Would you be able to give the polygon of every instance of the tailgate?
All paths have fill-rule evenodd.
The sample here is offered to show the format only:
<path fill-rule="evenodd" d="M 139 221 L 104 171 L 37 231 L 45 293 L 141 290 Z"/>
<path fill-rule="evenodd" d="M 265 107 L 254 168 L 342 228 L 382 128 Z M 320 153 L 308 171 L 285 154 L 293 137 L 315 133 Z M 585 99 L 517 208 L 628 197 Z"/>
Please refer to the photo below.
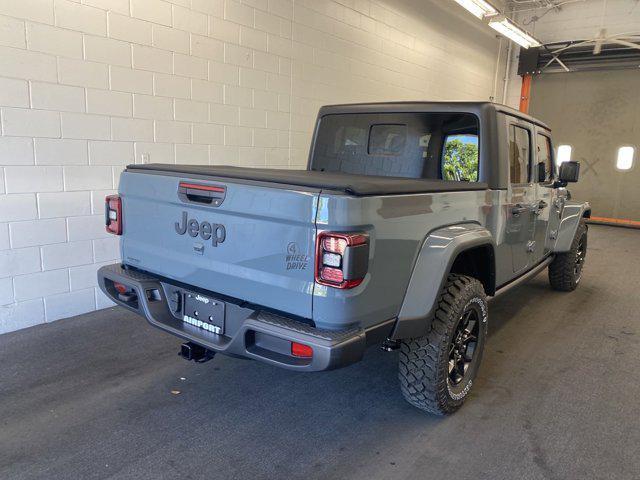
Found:
<path fill-rule="evenodd" d="M 312 297 L 314 282 L 315 221 L 319 189 L 278 185 L 247 183 L 227 178 L 184 177 L 158 173 L 135 173 L 125 170 L 120 179 L 123 214 L 122 258 L 124 263 L 190 285 L 246 301 L 308 318 L 312 318 Z"/>

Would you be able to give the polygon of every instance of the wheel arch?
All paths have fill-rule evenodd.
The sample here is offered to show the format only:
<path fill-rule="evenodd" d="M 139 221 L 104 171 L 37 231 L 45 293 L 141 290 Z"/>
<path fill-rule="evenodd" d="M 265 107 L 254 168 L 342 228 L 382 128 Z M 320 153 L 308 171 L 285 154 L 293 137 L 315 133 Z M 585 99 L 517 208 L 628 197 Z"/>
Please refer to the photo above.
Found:
<path fill-rule="evenodd" d="M 391 335 L 391 339 L 415 338 L 426 334 L 436 306 L 438 296 L 450 273 L 474 276 L 482 283 L 486 293 L 490 295 L 495 292 L 495 243 L 491 234 L 487 229 L 476 223 L 467 223 L 440 228 L 427 235 L 417 256 L 406 293 L 395 325 Z"/>
<path fill-rule="evenodd" d="M 483 285 L 486 294 L 490 296 L 495 295 L 496 284 L 495 249 L 493 243 L 482 243 L 476 246 L 469 247 L 459 252 L 452 264 L 448 273 L 453 273 L 470 276 L 479 280 Z"/>
<path fill-rule="evenodd" d="M 556 253 L 560 253 L 569 251 L 580 221 L 584 218 L 590 218 L 591 214 L 591 205 L 587 202 L 568 202 L 563 206 L 557 237 L 552 249 Z"/>

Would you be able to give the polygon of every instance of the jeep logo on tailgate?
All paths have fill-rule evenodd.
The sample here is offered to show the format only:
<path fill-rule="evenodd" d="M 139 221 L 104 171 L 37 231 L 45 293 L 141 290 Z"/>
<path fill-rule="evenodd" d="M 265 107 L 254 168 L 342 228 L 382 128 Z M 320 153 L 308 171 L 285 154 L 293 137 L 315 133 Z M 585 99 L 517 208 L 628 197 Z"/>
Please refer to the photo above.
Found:
<path fill-rule="evenodd" d="M 188 219 L 188 213 L 183 210 L 182 215 L 181 222 L 175 222 L 175 230 L 180 235 L 184 235 L 187 231 L 190 236 L 195 238 L 199 235 L 203 240 L 207 240 L 211 239 L 212 246 L 217 247 L 219 244 L 224 242 L 226 237 L 226 230 L 224 225 L 220 224 L 212 224 L 206 221 L 200 223 L 195 219 Z"/>

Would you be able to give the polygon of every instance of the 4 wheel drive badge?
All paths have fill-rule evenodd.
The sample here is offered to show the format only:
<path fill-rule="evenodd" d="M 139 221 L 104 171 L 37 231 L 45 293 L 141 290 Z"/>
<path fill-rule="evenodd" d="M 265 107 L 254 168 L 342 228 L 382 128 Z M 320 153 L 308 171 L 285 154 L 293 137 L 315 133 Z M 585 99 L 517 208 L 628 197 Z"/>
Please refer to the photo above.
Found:
<path fill-rule="evenodd" d="M 197 237 L 198 235 L 204 240 L 211 240 L 212 247 L 216 247 L 225 241 L 226 237 L 226 229 L 224 225 L 212 223 L 205 221 L 200 223 L 195 219 L 188 219 L 188 213 L 183 210 L 180 222 L 175 222 L 175 231 L 180 235 L 187 233 L 192 237 Z"/>
<path fill-rule="evenodd" d="M 291 242 L 287 244 L 286 265 L 286 270 L 306 270 L 309 262 L 309 256 L 303 253 L 301 253 L 299 245 L 295 242 Z"/>
<path fill-rule="evenodd" d="M 299 249 L 299 248 L 296 242 L 290 242 L 287 246 L 287 254 L 290 255 L 295 255 L 298 253 Z"/>

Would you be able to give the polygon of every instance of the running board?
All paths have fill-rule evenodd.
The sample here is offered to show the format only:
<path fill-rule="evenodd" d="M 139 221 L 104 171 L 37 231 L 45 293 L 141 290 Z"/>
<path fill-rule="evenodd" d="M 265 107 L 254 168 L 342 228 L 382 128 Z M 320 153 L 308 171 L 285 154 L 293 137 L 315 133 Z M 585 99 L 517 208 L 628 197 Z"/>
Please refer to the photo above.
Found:
<path fill-rule="evenodd" d="M 537 275 L 553 261 L 554 257 L 553 255 L 550 255 L 535 267 L 529 271 L 520 276 L 508 283 L 497 289 L 494 295 L 488 297 L 488 301 L 492 300 L 515 287 L 516 287 L 527 281 Z"/>

